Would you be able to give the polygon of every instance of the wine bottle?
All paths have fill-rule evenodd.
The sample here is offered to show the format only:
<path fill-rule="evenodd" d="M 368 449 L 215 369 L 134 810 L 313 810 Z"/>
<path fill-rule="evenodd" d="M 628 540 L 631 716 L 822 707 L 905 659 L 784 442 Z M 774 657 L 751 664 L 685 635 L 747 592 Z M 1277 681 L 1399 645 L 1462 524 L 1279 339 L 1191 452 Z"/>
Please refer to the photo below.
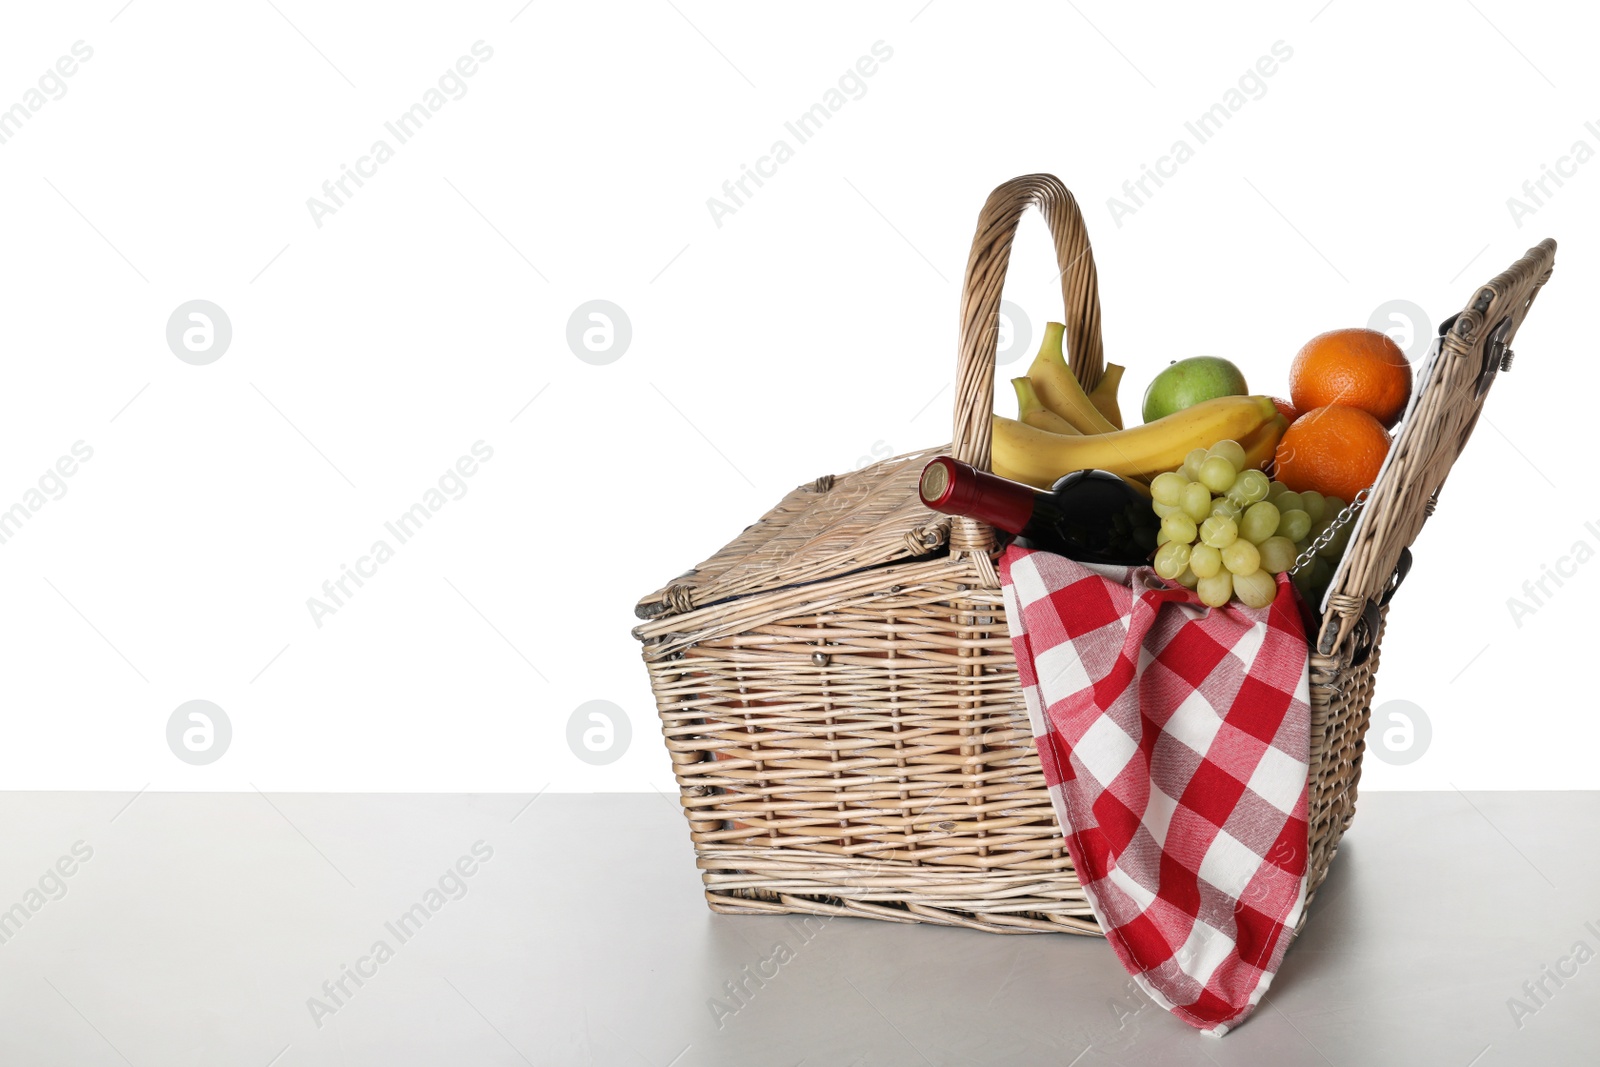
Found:
<path fill-rule="evenodd" d="M 1084 562 L 1120 565 L 1145 565 L 1155 546 L 1159 524 L 1149 501 L 1115 473 L 1099 470 L 1080 470 L 1061 477 L 1047 493 L 987 472 L 944 455 L 927 463 L 918 488 L 923 504 L 939 512 L 975 518 L 999 530 L 1025 540 L 1028 545 Z"/>

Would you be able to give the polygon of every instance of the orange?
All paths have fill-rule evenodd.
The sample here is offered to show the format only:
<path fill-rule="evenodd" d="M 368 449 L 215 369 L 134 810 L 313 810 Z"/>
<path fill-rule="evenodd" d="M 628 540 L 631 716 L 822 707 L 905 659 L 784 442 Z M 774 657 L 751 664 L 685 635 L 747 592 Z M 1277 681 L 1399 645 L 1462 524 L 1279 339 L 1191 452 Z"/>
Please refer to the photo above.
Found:
<path fill-rule="evenodd" d="M 1344 405 L 1366 411 L 1386 428 L 1392 427 L 1402 415 L 1412 392 L 1412 370 L 1400 348 L 1388 335 L 1368 328 L 1347 328 L 1322 333 L 1305 344 L 1294 359 L 1289 373 L 1290 391 L 1294 407 L 1303 412 L 1330 405 Z"/>
<path fill-rule="evenodd" d="M 1300 412 L 1292 405 L 1290 401 L 1279 397 L 1271 397 L 1272 402 L 1279 413 L 1290 423 L 1299 418 Z"/>
<path fill-rule="evenodd" d="M 1308 411 L 1293 423 L 1283 435 L 1275 455 L 1274 478 L 1297 492 L 1311 490 L 1350 502 L 1360 490 L 1372 486 L 1390 447 L 1390 436 L 1378 420 L 1364 410 L 1343 405 L 1330 405 Z"/>

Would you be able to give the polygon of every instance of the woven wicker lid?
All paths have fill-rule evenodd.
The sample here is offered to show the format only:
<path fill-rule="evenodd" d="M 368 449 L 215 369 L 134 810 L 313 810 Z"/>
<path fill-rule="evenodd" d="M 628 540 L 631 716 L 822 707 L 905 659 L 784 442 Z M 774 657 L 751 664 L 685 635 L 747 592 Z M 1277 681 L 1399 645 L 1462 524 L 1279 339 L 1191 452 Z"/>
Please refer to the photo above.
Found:
<path fill-rule="evenodd" d="M 681 613 L 735 596 L 746 596 L 920 556 L 938 549 L 947 543 L 950 519 L 923 506 L 917 492 L 918 479 L 929 458 L 950 452 L 949 444 L 893 458 L 847 474 L 825 476 L 791 491 L 773 509 L 707 560 L 638 602 L 634 614 L 645 619 Z"/>

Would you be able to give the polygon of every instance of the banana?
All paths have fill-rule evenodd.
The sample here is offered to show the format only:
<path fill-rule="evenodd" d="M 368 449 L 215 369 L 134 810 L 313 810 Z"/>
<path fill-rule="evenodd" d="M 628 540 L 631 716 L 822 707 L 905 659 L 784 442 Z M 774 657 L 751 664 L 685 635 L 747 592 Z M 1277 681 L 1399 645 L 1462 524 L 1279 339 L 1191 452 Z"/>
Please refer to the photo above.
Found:
<path fill-rule="evenodd" d="M 1017 396 L 1019 411 L 1018 420 L 1031 426 L 1054 433 L 1080 436 L 1082 432 L 1065 419 L 1045 408 L 1037 395 L 1029 378 L 1019 377 L 1011 380 Z"/>
<path fill-rule="evenodd" d="M 1016 420 L 995 416 L 993 420 L 993 467 L 997 474 L 1044 489 L 1065 473 L 1088 468 L 1104 469 L 1126 477 L 1145 477 L 1180 467 L 1191 448 L 1208 447 L 1225 438 L 1240 441 L 1272 422 L 1278 414 L 1269 396 L 1228 396 L 1205 401 L 1158 420 L 1128 429 L 1074 437 L 1049 433 Z"/>
<path fill-rule="evenodd" d="M 1238 440 L 1246 454 L 1245 469 L 1253 469 L 1264 470 L 1274 458 L 1277 446 L 1288 427 L 1288 420 L 1279 413 L 1275 418 L 1246 437 Z"/>
<path fill-rule="evenodd" d="M 1114 432 L 1118 429 L 1095 407 L 1066 362 L 1062 347 L 1065 326 L 1061 323 L 1051 322 L 1046 324 L 1040 349 L 1028 371 L 1028 377 L 1044 406 L 1073 425 L 1085 435 Z"/>
<path fill-rule="evenodd" d="M 1099 384 L 1087 395 L 1093 405 L 1115 428 L 1121 429 L 1124 425 L 1117 398 L 1118 389 L 1125 371 L 1124 367 L 1114 364 L 1106 363 Z"/>

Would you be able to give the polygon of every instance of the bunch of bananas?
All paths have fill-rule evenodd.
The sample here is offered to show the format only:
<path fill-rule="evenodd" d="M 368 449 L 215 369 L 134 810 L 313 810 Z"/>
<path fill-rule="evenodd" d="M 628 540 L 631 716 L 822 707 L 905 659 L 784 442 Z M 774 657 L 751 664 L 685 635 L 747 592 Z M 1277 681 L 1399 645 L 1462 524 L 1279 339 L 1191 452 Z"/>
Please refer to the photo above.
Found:
<path fill-rule="evenodd" d="M 1193 448 L 1205 449 L 1223 440 L 1236 440 L 1245 450 L 1246 469 L 1266 467 L 1288 425 L 1268 396 L 1230 396 L 1207 400 L 1150 423 L 1123 430 L 1116 394 L 1124 368 L 1108 363 L 1095 390 L 1086 392 L 1067 364 L 1062 345 L 1065 325 L 1052 322 L 1045 327 L 1043 343 L 1026 376 L 1012 380 L 1019 403 L 1019 418 L 993 417 L 992 466 L 996 475 L 1046 489 L 1065 473 L 1085 469 L 1106 469 L 1139 485 L 1160 473 L 1179 469 Z"/>

